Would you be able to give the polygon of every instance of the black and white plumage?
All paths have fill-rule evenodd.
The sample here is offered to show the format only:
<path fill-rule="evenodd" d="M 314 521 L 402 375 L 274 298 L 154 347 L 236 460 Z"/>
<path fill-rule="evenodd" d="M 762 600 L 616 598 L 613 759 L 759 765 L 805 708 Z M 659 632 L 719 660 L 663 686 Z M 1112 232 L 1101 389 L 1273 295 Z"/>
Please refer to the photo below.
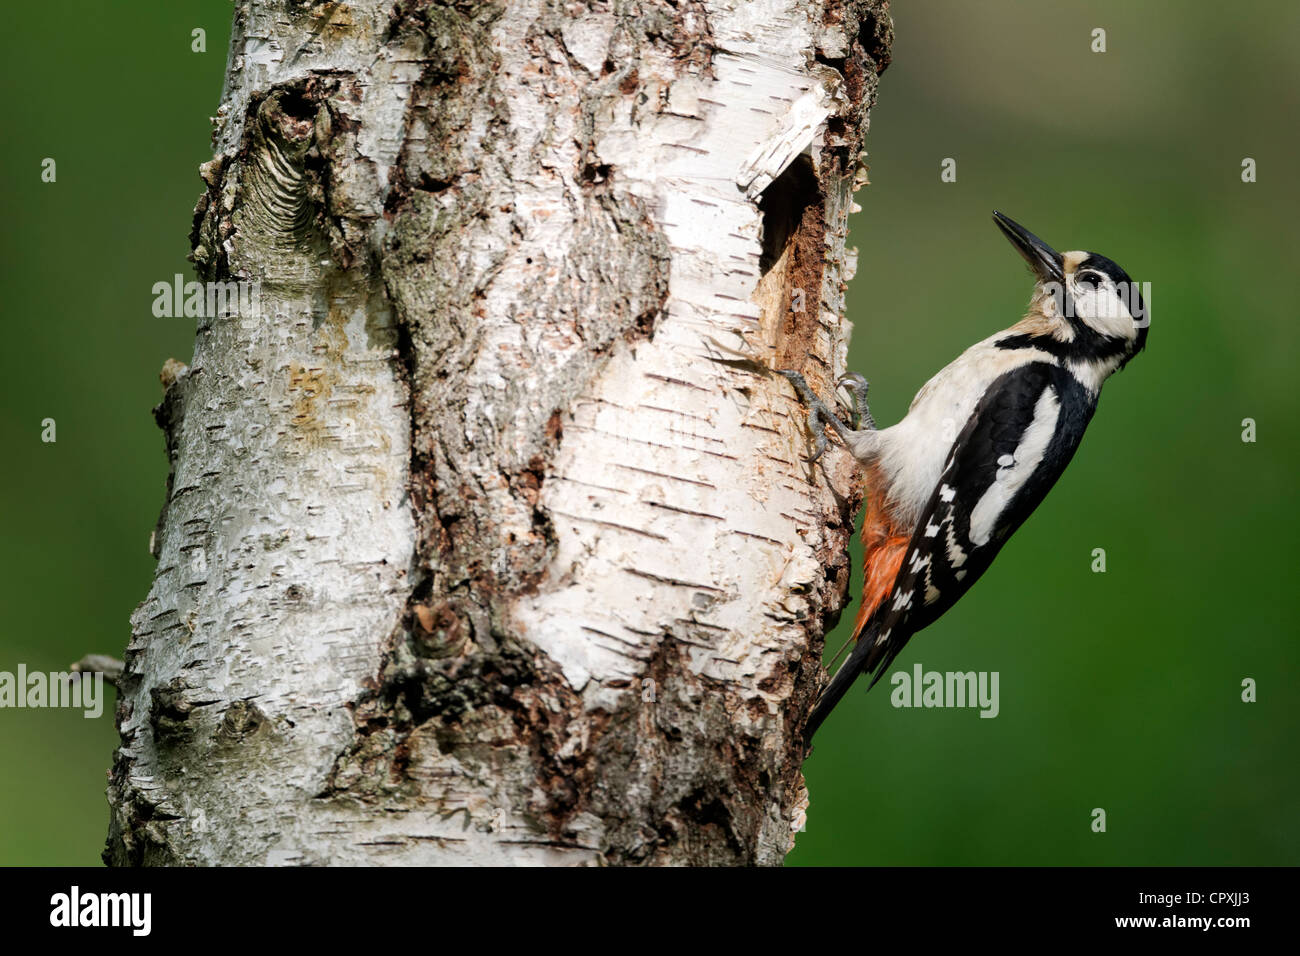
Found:
<path fill-rule="evenodd" d="M 1147 330 L 1146 309 L 1127 274 L 1109 258 L 1086 252 L 1058 253 L 1011 220 L 995 212 L 995 221 L 1033 268 L 1037 280 L 1027 315 L 1017 324 L 971 347 L 921 388 L 904 419 L 890 428 L 848 428 L 835 418 L 794 373 L 785 373 L 812 408 L 813 425 L 831 424 L 864 468 L 869 501 L 862 531 L 866 582 L 854 636 L 856 645 L 818 701 L 805 729 L 808 740 L 860 674 L 871 672 L 878 681 L 913 634 L 937 620 L 979 579 L 1010 536 L 1033 512 L 1070 462 L 1092 417 L 1103 382 L 1144 347 Z M 856 412 L 865 400 L 865 381 L 855 376 L 851 387 Z"/>

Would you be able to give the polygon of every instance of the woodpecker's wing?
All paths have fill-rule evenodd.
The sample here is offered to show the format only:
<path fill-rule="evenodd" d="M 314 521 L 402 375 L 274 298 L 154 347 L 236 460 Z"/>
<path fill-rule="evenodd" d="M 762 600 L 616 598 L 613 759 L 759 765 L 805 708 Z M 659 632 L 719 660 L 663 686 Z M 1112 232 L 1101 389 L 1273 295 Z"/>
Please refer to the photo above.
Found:
<path fill-rule="evenodd" d="M 808 738 L 862 672 L 875 673 L 874 685 L 913 635 L 946 612 L 980 578 L 1007 539 L 1035 509 L 1071 460 L 1095 407 L 1095 400 L 1067 370 L 1052 362 L 1030 361 L 1003 374 L 988 389 L 953 445 L 939 481 L 912 535 L 893 586 L 864 627 L 858 643 L 815 706 L 806 734 Z"/>

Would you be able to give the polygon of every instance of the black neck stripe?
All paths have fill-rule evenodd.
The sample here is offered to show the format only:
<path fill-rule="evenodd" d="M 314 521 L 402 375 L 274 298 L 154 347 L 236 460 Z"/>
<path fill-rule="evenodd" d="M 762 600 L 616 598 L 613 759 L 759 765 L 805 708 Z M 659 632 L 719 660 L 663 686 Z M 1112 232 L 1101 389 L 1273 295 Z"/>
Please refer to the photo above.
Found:
<path fill-rule="evenodd" d="M 1103 360 L 1123 356 L 1130 348 L 1129 342 L 1124 339 L 1099 334 L 1085 326 L 1081 329 L 1076 324 L 1074 341 L 1064 342 L 1050 335 L 1015 334 L 998 340 L 995 344 L 1000 349 L 1012 350 L 1028 348 L 1038 349 L 1062 360 L 1081 360 L 1088 361 Z"/>

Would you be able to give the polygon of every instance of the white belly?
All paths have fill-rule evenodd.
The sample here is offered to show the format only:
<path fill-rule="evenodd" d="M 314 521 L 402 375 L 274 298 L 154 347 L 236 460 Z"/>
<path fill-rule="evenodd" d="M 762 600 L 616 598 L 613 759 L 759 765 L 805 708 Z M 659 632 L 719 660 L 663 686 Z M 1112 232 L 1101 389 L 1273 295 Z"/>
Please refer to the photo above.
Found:
<path fill-rule="evenodd" d="M 1045 352 L 993 348 L 993 340 L 1006 334 L 1000 331 L 997 335 L 976 344 L 939 372 L 918 392 L 905 418 L 897 424 L 879 432 L 879 462 L 887 482 L 891 509 L 905 526 L 915 526 L 935 489 L 954 441 L 964 427 L 991 383 L 1004 373 L 1026 362 L 1027 358 L 1054 363 L 1054 358 Z"/>

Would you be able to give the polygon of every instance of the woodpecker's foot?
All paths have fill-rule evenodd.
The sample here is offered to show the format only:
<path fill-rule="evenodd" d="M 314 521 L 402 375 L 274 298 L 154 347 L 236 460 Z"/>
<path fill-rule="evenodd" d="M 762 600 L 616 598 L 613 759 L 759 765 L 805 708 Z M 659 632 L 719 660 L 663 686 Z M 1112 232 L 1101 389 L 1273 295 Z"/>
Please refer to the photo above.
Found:
<path fill-rule="evenodd" d="M 804 460 L 811 464 L 819 460 L 825 452 L 827 443 L 824 426 L 830 424 L 841 438 L 845 438 L 846 427 L 813 392 L 801 374 L 792 370 L 775 370 L 781 375 L 789 380 L 801 400 L 808 409 L 808 426 L 814 436 L 815 446 L 814 454 Z"/>
<path fill-rule="evenodd" d="M 869 410 L 867 399 L 869 384 L 863 375 L 854 371 L 841 376 L 837 384 L 849 393 L 851 400 L 851 422 L 854 430 L 873 430 L 877 427 Z"/>

